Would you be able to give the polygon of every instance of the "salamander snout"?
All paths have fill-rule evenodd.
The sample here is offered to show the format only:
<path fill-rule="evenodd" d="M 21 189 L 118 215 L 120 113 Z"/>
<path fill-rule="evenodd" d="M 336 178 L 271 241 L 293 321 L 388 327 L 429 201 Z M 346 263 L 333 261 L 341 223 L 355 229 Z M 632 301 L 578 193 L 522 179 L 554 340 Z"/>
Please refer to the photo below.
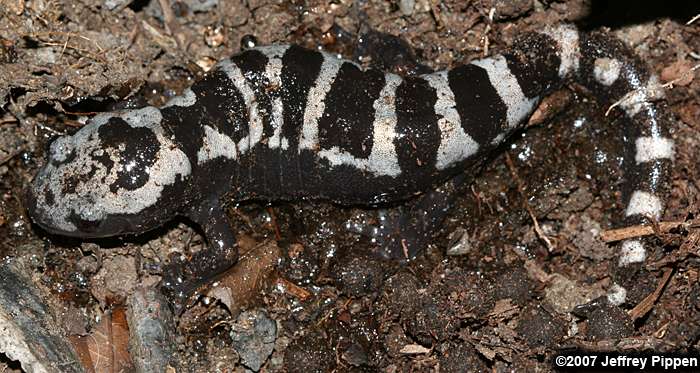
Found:
<path fill-rule="evenodd" d="M 120 162 L 112 150 L 106 147 L 100 136 L 100 126 L 92 122 L 73 135 L 61 137 L 52 142 L 48 150 L 47 162 L 39 171 L 26 192 L 26 204 L 29 215 L 33 221 L 46 230 L 53 233 L 71 236 L 90 237 L 108 236 L 122 232 L 105 230 L 105 222 L 110 216 L 104 199 L 109 196 L 105 193 L 109 175 L 113 173 L 115 166 L 120 167 Z M 116 198 L 110 198 L 113 203 Z"/>

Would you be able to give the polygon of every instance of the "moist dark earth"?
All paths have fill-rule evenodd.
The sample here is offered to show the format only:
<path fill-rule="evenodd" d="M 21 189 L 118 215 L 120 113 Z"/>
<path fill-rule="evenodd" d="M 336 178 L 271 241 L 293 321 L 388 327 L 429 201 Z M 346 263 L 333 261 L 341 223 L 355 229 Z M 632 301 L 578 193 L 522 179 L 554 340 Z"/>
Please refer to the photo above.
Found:
<path fill-rule="evenodd" d="M 175 255 L 189 256 L 203 246 L 203 237 L 186 221 L 179 220 L 144 235 L 88 242 L 48 235 L 32 225 L 25 212 L 23 191 L 45 158 L 46 145 L 58 135 L 76 132 L 85 116 L 129 105 L 160 104 L 186 87 L 218 60 L 241 50 L 241 45 L 256 39 L 258 44 L 291 43 L 322 49 L 405 74 L 444 68 L 503 50 L 520 34 L 555 23 L 574 22 L 583 30 L 610 29 L 636 52 L 665 83 L 668 105 L 677 119 L 672 133 L 677 145 L 672 192 L 662 221 L 679 224 L 658 225 L 645 240 L 649 252 L 645 264 L 621 269 L 617 266 L 618 245 L 602 241 L 599 233 L 614 227 L 621 216 L 619 155 L 621 129 L 615 123 L 622 113 L 603 107 L 578 85 L 564 86 L 543 103 L 528 127 L 499 150 L 467 187 L 458 188 L 447 219 L 415 259 L 405 262 L 380 258 L 371 236 L 355 233 L 372 224 L 373 211 L 308 201 L 266 204 L 226 202 L 244 256 L 240 264 L 218 281 L 229 295 L 205 289 L 175 321 L 171 371 L 188 372 L 256 370 L 298 372 L 396 372 L 553 371 L 552 356 L 568 348 L 607 352 L 670 351 L 697 354 L 700 332 L 698 193 L 700 184 L 700 81 L 696 68 L 700 62 L 700 20 L 686 24 L 700 12 L 698 4 L 678 2 L 517 1 L 269 1 L 203 0 L 171 1 L 85 0 L 79 1 L 6 0 L 0 6 L 0 260 L 19 261 L 59 321 L 59 332 L 69 337 L 94 335 L 99 320 L 124 308 L 135 289 L 156 286 L 164 265 Z M 399 62 L 365 57 L 378 54 L 366 40 L 374 37 L 399 51 Z M 605 300 L 617 283 L 628 291 L 625 303 L 616 307 Z M 20 371 L 19 363 L 0 353 L 0 371 Z M 126 355 L 125 370 L 134 370 Z"/>

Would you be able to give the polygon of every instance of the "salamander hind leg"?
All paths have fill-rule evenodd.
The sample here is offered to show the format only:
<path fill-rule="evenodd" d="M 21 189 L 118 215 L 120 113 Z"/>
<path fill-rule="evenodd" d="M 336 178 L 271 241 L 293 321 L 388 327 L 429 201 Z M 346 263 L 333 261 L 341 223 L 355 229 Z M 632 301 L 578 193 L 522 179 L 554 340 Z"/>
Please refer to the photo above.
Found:
<path fill-rule="evenodd" d="M 349 229 L 369 238 L 375 246 L 378 254 L 382 257 L 401 260 L 411 260 L 425 250 L 439 232 L 459 194 L 457 191 L 461 186 L 468 185 L 468 178 L 463 173 L 451 179 L 441 186 L 397 207 L 372 210 L 367 212 L 371 217 L 369 224 L 350 224 Z"/>

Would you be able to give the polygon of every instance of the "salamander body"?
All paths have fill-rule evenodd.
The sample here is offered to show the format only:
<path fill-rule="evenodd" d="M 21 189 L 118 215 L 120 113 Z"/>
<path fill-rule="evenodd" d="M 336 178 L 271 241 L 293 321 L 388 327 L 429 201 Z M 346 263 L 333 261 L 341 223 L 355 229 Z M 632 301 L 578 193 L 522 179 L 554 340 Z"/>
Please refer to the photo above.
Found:
<path fill-rule="evenodd" d="M 523 36 L 508 52 L 435 73 L 404 77 L 360 66 L 327 53 L 285 45 L 254 48 L 220 62 L 189 89 L 160 108 L 150 107 L 99 114 L 74 135 L 62 137 L 51 144 L 47 164 L 39 171 L 28 193 L 28 208 L 34 221 L 50 232 L 79 237 L 96 237 L 145 232 L 180 214 L 202 225 L 211 246 L 226 250 L 235 244 L 220 204 L 223 200 L 320 198 L 343 204 L 371 205 L 399 201 L 429 189 L 460 172 L 472 172 L 491 150 L 498 146 L 527 119 L 541 98 L 568 80 L 575 80 L 606 104 L 625 98 L 620 105 L 625 117 L 624 179 L 623 188 L 626 222 L 660 216 L 663 210 L 667 176 L 675 150 L 664 109 L 655 79 L 621 43 L 603 33 L 584 34 L 564 24 Z M 623 250 L 643 250 L 638 240 L 623 243 Z"/>

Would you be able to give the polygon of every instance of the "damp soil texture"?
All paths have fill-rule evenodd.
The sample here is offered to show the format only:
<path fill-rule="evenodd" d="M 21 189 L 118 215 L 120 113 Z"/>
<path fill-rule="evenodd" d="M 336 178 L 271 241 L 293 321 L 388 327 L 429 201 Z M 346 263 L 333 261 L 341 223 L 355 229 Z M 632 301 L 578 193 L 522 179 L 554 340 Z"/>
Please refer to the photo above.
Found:
<path fill-rule="evenodd" d="M 87 371 L 139 371 L 206 372 L 210 371 L 325 372 L 460 372 L 553 371 L 551 357 L 566 348 L 611 352 L 660 351 L 697 352 L 700 333 L 700 240 L 698 192 L 700 187 L 700 75 L 700 21 L 690 22 L 700 11 L 695 2 L 569 1 L 356 0 L 314 1 L 224 0 L 7 0 L 0 3 L 0 259 L 26 282 L 11 292 L 20 302 L 27 284 L 39 294 L 53 321 L 47 334 L 62 336 L 79 358 L 72 365 Z M 600 237 L 620 219 L 620 112 L 603 107 L 579 86 L 566 86 L 544 101 L 530 125 L 496 153 L 468 187 L 460 189 L 444 224 L 409 263 L 377 257 L 372 237 L 365 234 L 376 212 L 312 201 L 241 205 L 226 200 L 242 254 L 239 264 L 217 282 L 215 287 L 202 289 L 181 314 L 173 314 L 156 292 L 163 266 L 175 256 L 188 257 L 204 245 L 202 235 L 183 219 L 144 235 L 86 242 L 49 235 L 30 223 L 22 193 L 46 157 L 45 149 L 53 138 L 76 131 L 93 114 L 131 105 L 161 104 L 184 89 L 220 59 L 240 51 L 244 44 L 292 43 L 328 51 L 369 64 L 397 63 L 363 58 L 363 39 L 387 40 L 388 48 L 409 48 L 402 73 L 445 68 L 503 50 L 521 33 L 562 22 L 573 22 L 585 30 L 609 29 L 634 50 L 665 83 L 667 103 L 676 118 L 672 134 L 677 145 L 671 197 L 662 220 L 647 237 L 647 261 L 633 267 L 617 267 L 619 246 Z M 20 372 L 21 363 L 0 353 L 0 372 Z M 155 335 L 164 345 L 142 343 Z"/>

